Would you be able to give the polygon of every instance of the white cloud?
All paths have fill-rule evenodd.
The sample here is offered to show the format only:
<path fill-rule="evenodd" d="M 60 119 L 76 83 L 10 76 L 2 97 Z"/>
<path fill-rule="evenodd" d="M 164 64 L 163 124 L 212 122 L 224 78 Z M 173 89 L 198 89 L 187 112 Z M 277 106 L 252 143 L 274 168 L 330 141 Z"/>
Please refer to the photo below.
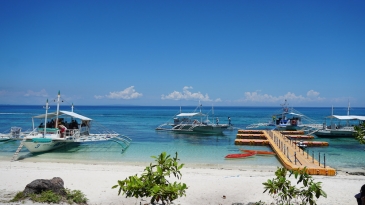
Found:
<path fill-rule="evenodd" d="M 45 89 L 40 90 L 42 91 L 37 92 L 30 90 L 27 91 L 24 95 L 24 96 L 28 97 L 32 96 L 41 97 L 47 97 L 48 95 L 48 94 Z"/>
<path fill-rule="evenodd" d="M 95 100 L 96 99 L 100 99 L 104 98 L 104 96 L 98 95 L 94 95 Z"/>
<path fill-rule="evenodd" d="M 313 90 L 311 90 L 307 92 L 307 96 L 310 97 L 315 97 L 319 96 L 320 93 Z"/>
<path fill-rule="evenodd" d="M 103 96 L 99 95 L 95 95 L 94 98 L 99 99 L 105 98 L 116 99 L 124 99 L 126 100 L 139 98 L 140 97 L 144 95 L 135 91 L 134 86 L 131 86 L 121 91 L 110 92 L 108 95 Z"/>
<path fill-rule="evenodd" d="M 190 86 L 186 86 L 184 87 L 182 92 L 174 91 L 171 93 L 167 95 L 161 95 L 161 99 L 164 100 L 182 100 L 180 99 L 188 100 L 192 100 L 197 99 L 203 101 L 212 101 L 209 97 L 208 93 L 204 95 L 199 92 L 193 93 L 188 90 L 194 88 Z"/>
<path fill-rule="evenodd" d="M 221 98 L 218 98 L 213 101 L 217 102 L 222 102 Z"/>
<path fill-rule="evenodd" d="M 245 92 L 244 95 L 244 99 L 238 101 L 245 102 L 268 102 L 272 103 L 281 102 L 285 100 L 286 99 L 293 102 L 301 102 L 316 101 L 320 101 L 325 99 L 320 97 L 320 93 L 313 90 L 311 90 L 307 92 L 307 96 L 305 97 L 301 95 L 296 95 L 295 93 L 289 92 L 284 95 L 280 96 L 274 96 L 267 94 L 262 94 L 261 95 L 259 91 L 253 92 Z"/>

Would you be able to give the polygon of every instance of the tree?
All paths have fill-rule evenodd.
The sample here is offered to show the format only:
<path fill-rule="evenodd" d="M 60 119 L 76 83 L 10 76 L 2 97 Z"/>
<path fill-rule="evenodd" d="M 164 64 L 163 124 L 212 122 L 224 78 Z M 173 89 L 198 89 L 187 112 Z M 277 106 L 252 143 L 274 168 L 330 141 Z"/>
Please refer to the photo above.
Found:
<path fill-rule="evenodd" d="M 315 183 L 313 179 L 306 171 L 306 167 L 301 170 L 289 171 L 290 173 L 289 177 L 294 174 L 296 180 L 298 178 L 297 184 L 302 183 L 304 186 L 300 188 L 293 186 L 290 181 L 286 177 L 288 170 L 285 168 L 278 168 L 276 172 L 275 171 L 276 178 L 273 179 L 263 183 L 265 187 L 264 194 L 266 191 L 276 200 L 276 204 L 288 205 L 292 204 L 293 200 L 296 204 L 306 204 L 315 205 L 316 203 L 314 197 L 319 198 L 320 196 L 327 197 L 326 193 L 322 189 L 321 182 Z"/>
<path fill-rule="evenodd" d="M 163 204 L 168 203 L 178 198 L 178 197 L 185 196 L 185 192 L 187 188 L 186 183 L 170 183 L 166 178 L 173 174 L 176 178 L 181 179 L 182 175 L 180 171 L 184 164 L 178 164 L 179 159 L 177 157 L 178 155 L 176 151 L 174 159 L 172 158 L 164 152 L 157 157 L 152 155 L 152 158 L 155 158 L 156 164 L 151 164 L 145 168 L 144 173 L 139 177 L 136 176 L 138 175 L 130 176 L 124 180 L 118 180 L 118 184 L 112 187 L 113 189 L 119 187 L 118 195 L 120 195 L 121 191 L 128 197 L 151 197 L 151 203 L 155 203 L 161 200 Z"/>
<path fill-rule="evenodd" d="M 361 145 L 362 144 L 365 144 L 365 122 L 363 122 L 363 123 L 359 125 L 354 127 L 355 131 L 354 136 L 355 134 L 355 139 L 359 141 Z"/>

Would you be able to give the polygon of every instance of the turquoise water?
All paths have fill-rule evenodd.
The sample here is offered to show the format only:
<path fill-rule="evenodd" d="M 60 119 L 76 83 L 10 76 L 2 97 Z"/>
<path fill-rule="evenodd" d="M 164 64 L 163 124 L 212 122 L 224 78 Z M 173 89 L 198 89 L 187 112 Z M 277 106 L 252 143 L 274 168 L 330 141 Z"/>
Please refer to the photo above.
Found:
<path fill-rule="evenodd" d="M 199 164 L 219 167 L 240 166 L 281 166 L 276 156 L 256 156 L 244 159 L 228 160 L 224 158 L 227 154 L 239 153 L 241 149 L 250 149 L 271 150 L 266 146 L 235 146 L 234 142 L 238 129 L 243 129 L 249 124 L 269 121 L 274 113 L 280 112 L 280 107 L 214 107 L 214 118 L 219 117 L 221 123 L 227 123 L 230 116 L 235 129 L 231 131 L 227 131 L 222 135 L 177 134 L 170 132 L 154 130 L 158 125 L 172 120 L 173 116 L 179 112 L 180 107 L 118 106 L 80 106 L 73 109 L 75 112 L 93 119 L 93 133 L 97 133 L 99 129 L 108 129 L 130 137 L 133 141 L 128 149 L 123 153 L 121 146 L 113 142 L 100 142 L 86 143 L 78 146 L 72 145 L 55 150 L 48 153 L 38 154 L 31 154 L 24 147 L 19 155 L 21 160 L 30 161 L 59 161 L 76 162 L 80 161 L 114 163 L 148 163 L 154 161 L 150 156 L 157 155 L 164 151 L 170 154 L 178 152 L 181 162 L 188 164 Z M 307 152 L 317 158 L 320 152 L 322 162 L 325 154 L 326 165 L 339 169 L 365 168 L 365 145 L 360 145 L 356 140 L 347 138 L 318 138 L 314 140 L 330 142 L 328 147 L 309 148 Z M 11 126 L 22 127 L 22 131 L 31 130 L 32 124 L 31 117 L 45 112 L 42 106 L 15 106 L 1 105 L 0 110 L 0 133 L 9 132 Z M 301 107 L 295 109 L 318 123 L 324 123 L 324 117 L 331 114 L 331 108 L 311 108 Z M 0 142 L 0 158 L 10 161 L 19 144 L 18 140 L 9 142 Z M 365 115 L 365 108 L 352 108 L 351 115 Z M 345 115 L 347 108 L 334 108 L 334 114 Z M 196 107 L 183 107 L 181 111 L 190 112 Z M 70 110 L 69 106 L 61 106 L 61 110 Z M 211 108 L 203 108 L 203 112 L 209 112 Z M 56 106 L 51 106 L 50 112 L 55 111 Z M 40 123 L 36 122 L 36 126 Z"/>

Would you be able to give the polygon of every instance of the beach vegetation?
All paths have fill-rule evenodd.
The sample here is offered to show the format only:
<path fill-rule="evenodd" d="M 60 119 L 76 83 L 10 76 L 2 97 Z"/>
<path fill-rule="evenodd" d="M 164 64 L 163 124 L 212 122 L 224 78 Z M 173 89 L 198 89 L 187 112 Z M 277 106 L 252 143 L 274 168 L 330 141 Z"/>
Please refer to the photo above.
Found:
<path fill-rule="evenodd" d="M 354 127 L 355 133 L 354 132 L 355 138 L 355 139 L 359 141 L 361 145 L 362 144 L 365 144 L 365 122 L 363 122 L 363 123 L 359 125 Z"/>
<path fill-rule="evenodd" d="M 299 170 L 288 170 L 283 167 L 282 168 L 278 168 L 276 172 L 275 171 L 276 178 L 273 179 L 263 183 L 265 189 L 263 193 L 267 192 L 273 197 L 277 204 L 284 205 L 299 204 L 303 205 L 305 204 L 316 205 L 315 198 L 323 197 L 327 198 L 327 194 L 322 190 L 321 182 L 314 182 L 314 179 L 307 172 L 306 168 Z M 299 188 L 294 185 L 292 185 L 289 179 L 293 174 L 297 181 L 297 185 L 301 183 L 303 185 Z M 287 173 L 289 173 L 289 178 L 287 178 Z"/>
<path fill-rule="evenodd" d="M 185 164 L 179 164 L 178 153 L 175 153 L 175 157 L 171 157 L 164 152 L 163 152 L 158 156 L 152 156 L 155 160 L 155 164 L 149 163 L 151 164 L 144 169 L 144 173 L 139 177 L 136 175 L 130 176 L 124 180 L 118 180 L 118 184 L 113 186 L 112 188 L 119 188 L 118 195 L 120 195 L 122 191 L 127 197 L 133 197 L 137 198 L 141 197 L 151 197 L 151 203 L 153 203 L 161 201 L 163 204 L 171 202 L 179 197 L 187 195 L 185 193 L 188 188 L 186 184 L 181 182 L 177 183 L 176 181 L 172 183 L 167 180 L 172 175 L 178 179 L 181 179 L 182 175 L 180 171 Z"/>
<path fill-rule="evenodd" d="M 79 204 L 87 204 L 88 199 L 85 196 L 80 190 L 75 190 L 65 189 L 66 193 L 66 197 L 55 193 L 50 190 L 44 191 L 39 194 L 32 194 L 26 195 L 22 192 L 18 192 L 15 196 L 10 202 L 16 202 L 23 201 L 27 199 L 29 199 L 34 202 L 45 203 L 55 203 L 66 202 L 69 204 L 74 204 L 72 203 Z"/>

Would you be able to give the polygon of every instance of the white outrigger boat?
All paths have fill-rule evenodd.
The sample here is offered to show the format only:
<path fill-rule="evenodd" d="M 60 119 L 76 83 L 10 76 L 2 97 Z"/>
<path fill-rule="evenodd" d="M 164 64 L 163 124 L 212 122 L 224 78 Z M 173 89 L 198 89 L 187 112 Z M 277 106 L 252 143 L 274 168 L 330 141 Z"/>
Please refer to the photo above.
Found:
<path fill-rule="evenodd" d="M 354 115 L 350 115 L 350 102 L 347 109 L 347 115 L 334 115 L 333 112 L 333 106 L 331 115 L 326 117 L 326 119 L 330 118 L 330 123 L 328 126 L 326 121 L 323 123 L 323 127 L 314 133 L 316 136 L 321 137 L 326 137 L 330 138 L 334 137 L 347 138 L 354 138 L 356 132 L 354 128 L 356 126 L 358 126 L 365 122 L 365 116 Z"/>
<path fill-rule="evenodd" d="M 124 150 L 128 147 L 131 141 L 129 137 L 120 135 L 120 134 L 111 132 L 99 134 L 91 134 L 90 131 L 91 123 L 92 119 L 81 115 L 71 111 L 63 111 L 59 110 L 60 93 L 58 93 L 57 112 L 48 113 L 48 99 L 46 105 L 46 114 L 39 115 L 32 118 L 33 130 L 29 134 L 25 134 L 18 149 L 14 155 L 13 160 L 17 155 L 23 146 L 23 145 L 32 153 L 45 152 L 56 149 L 70 143 L 79 143 L 97 141 L 105 141 L 112 140 L 122 145 Z M 40 119 L 45 123 L 41 123 L 39 127 L 35 127 L 34 119 Z M 52 121 L 47 123 L 47 119 Z M 69 121 L 65 120 L 70 117 Z"/>
<path fill-rule="evenodd" d="M 0 142 L 2 142 L 12 140 L 18 140 L 22 139 L 22 137 L 24 133 L 21 132 L 21 128 L 19 127 L 11 127 L 10 132 L 8 133 L 0 133 Z"/>
<path fill-rule="evenodd" d="M 271 120 L 267 123 L 262 123 L 252 124 L 247 126 L 246 129 L 264 129 L 269 130 L 290 131 L 304 131 L 307 133 L 312 133 L 320 129 L 321 125 L 308 117 L 302 114 L 298 111 L 291 107 L 289 107 L 289 105 L 286 99 L 284 103 L 285 104 L 281 104 L 282 108 L 281 112 L 273 115 Z"/>
<path fill-rule="evenodd" d="M 229 122 L 228 124 L 220 124 L 218 118 L 216 118 L 216 123 L 212 123 L 208 118 L 208 114 L 203 114 L 201 110 L 201 105 L 198 107 L 200 108 L 197 113 L 197 107 L 194 112 L 182 113 L 180 109 L 180 113 L 174 116 L 173 123 L 165 123 L 158 126 L 155 130 L 172 131 L 182 133 L 190 133 L 211 134 L 222 134 L 225 130 L 233 128 L 229 117 L 228 116 Z"/>

